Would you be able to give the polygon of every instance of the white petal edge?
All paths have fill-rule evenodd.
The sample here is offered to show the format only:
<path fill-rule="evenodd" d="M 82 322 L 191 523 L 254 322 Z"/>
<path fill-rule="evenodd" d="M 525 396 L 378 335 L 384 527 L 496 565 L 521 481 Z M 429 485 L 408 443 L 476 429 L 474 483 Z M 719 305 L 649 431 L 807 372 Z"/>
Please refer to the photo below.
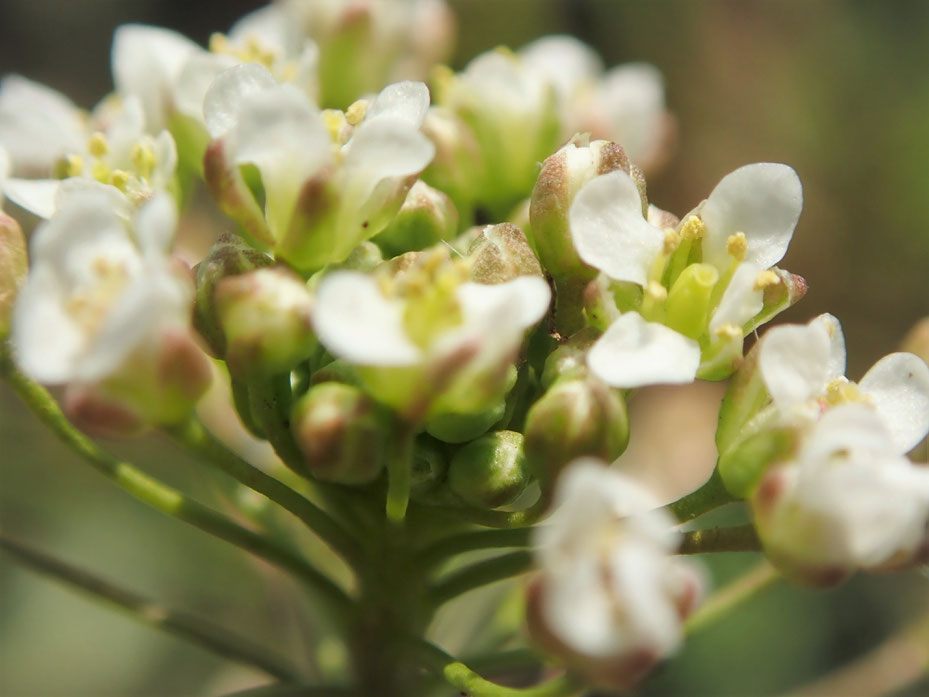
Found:
<path fill-rule="evenodd" d="M 574 243 L 580 257 L 584 262 L 600 270 L 612 279 L 646 285 L 647 269 L 662 248 L 664 233 L 644 220 L 640 194 L 630 176 L 620 169 L 595 178 L 580 189 L 569 211 L 569 222 Z"/>
<path fill-rule="evenodd" d="M 859 387 L 867 394 L 890 433 L 897 451 L 902 454 L 916 446 L 929 431 L 929 367 L 917 356 L 907 353 L 893 353 L 882 358 L 868 371 L 859 383 Z"/>
<path fill-rule="evenodd" d="M 229 68 L 218 75 L 208 89 L 203 101 L 203 112 L 206 125 L 211 137 L 218 138 L 230 131 L 239 120 L 239 113 L 243 103 L 248 96 L 274 87 L 277 83 L 271 73 L 263 67 L 252 63 L 246 63 Z"/>
<path fill-rule="evenodd" d="M 17 205 L 43 219 L 48 219 L 53 215 L 56 209 L 56 200 L 60 181 L 51 179 L 38 179 L 32 180 L 24 179 L 11 178 L 0 181 L 0 187 L 4 196 Z"/>
<path fill-rule="evenodd" d="M 694 381 L 700 361 L 700 348 L 696 342 L 663 325 L 646 321 L 636 312 L 628 312 L 620 316 L 594 344 L 587 356 L 588 367 L 598 378 L 615 387 L 631 388 L 655 384 L 684 384 Z"/>
<path fill-rule="evenodd" d="M 763 308 L 763 291 L 755 289 L 755 282 L 758 276 L 762 271 L 761 267 L 748 263 L 742 263 L 737 269 L 730 280 L 711 318 L 709 326 L 711 333 L 715 333 L 722 325 L 731 324 L 740 328 L 759 313 Z"/>
<path fill-rule="evenodd" d="M 783 414 L 822 392 L 830 379 L 830 343 L 828 335 L 822 326 L 815 325 L 781 325 L 770 330 L 762 337 L 759 358 L 759 368 L 761 375 L 776 406 Z"/>
<path fill-rule="evenodd" d="M 356 272 L 338 271 L 325 277 L 318 288 L 313 324 L 319 340 L 335 355 L 357 365 L 384 366 L 400 366 L 417 364 L 422 356 L 420 349 L 409 340 L 404 330 L 402 305 L 384 298 L 374 278 Z"/>
<path fill-rule="evenodd" d="M 421 125 L 429 108 L 430 100 L 429 90 L 423 82 L 403 81 L 389 85 L 382 90 L 368 109 L 365 119 L 366 123 L 384 116 L 401 120 L 416 128 Z"/>
<path fill-rule="evenodd" d="M 727 239 L 738 231 L 745 234 L 748 244 L 745 260 L 767 269 L 777 263 L 785 254 L 802 210 L 802 186 L 796 172 L 789 166 L 777 163 L 756 163 L 739 168 L 724 177 L 700 208 L 700 215 L 706 225 L 707 232 L 703 242 L 704 260 L 722 269 L 728 266 Z"/>
<path fill-rule="evenodd" d="M 840 321 L 833 315 L 829 313 L 823 313 L 810 321 L 809 325 L 818 325 L 826 331 L 830 341 L 828 368 L 829 380 L 846 375 L 846 347 L 844 335 Z"/>
<path fill-rule="evenodd" d="M 489 325 L 496 332 L 523 331 L 539 321 L 548 309 L 551 298 L 551 292 L 547 283 L 539 277 L 523 276 L 501 284 L 489 285 L 468 282 L 461 285 L 456 293 L 461 304 L 465 325 L 470 323 Z"/>

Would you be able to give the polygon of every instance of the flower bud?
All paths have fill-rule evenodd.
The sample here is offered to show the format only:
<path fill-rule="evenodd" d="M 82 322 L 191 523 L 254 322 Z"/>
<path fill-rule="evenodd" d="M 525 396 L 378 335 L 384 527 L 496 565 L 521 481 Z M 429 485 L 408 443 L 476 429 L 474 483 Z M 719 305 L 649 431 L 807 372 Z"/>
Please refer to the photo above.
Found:
<path fill-rule="evenodd" d="M 448 468 L 447 458 L 441 443 L 427 435 L 421 435 L 416 438 L 413 451 L 411 471 L 411 499 L 426 502 L 433 502 L 435 491 L 445 481 Z"/>
<path fill-rule="evenodd" d="M 786 427 L 769 430 L 764 430 L 737 442 L 720 455 L 717 467 L 725 487 L 733 496 L 744 498 L 750 495 L 757 487 L 766 470 L 777 463 L 785 461 L 795 455 L 799 446 L 800 435 L 797 429 Z"/>
<path fill-rule="evenodd" d="M 5 339 L 9 333 L 13 305 L 19 288 L 25 280 L 28 270 L 28 262 L 25 239 L 18 222 L 0 211 L 0 340 Z"/>
<path fill-rule="evenodd" d="M 469 249 L 468 256 L 471 262 L 471 279 L 479 283 L 488 284 L 502 283 L 524 275 L 544 276 L 542 269 L 525 236 L 519 227 L 509 222 L 485 227 Z"/>
<path fill-rule="evenodd" d="M 512 431 L 496 431 L 469 443 L 456 452 L 451 461 L 448 472 L 448 484 L 451 490 L 467 503 L 482 508 L 496 508 L 512 502 L 522 493 L 529 481 L 530 476 L 523 448 L 523 435 Z"/>
<path fill-rule="evenodd" d="M 311 329 L 312 298 L 302 279 L 280 267 L 255 270 L 245 274 L 223 278 L 216 286 L 215 295 L 216 311 L 227 343 L 225 358 L 232 372 L 238 375 L 272 375 L 290 370 L 295 364 L 309 356 L 317 344 Z"/>
<path fill-rule="evenodd" d="M 454 237 L 458 226 L 458 213 L 449 197 L 442 192 L 429 186 L 422 181 L 417 181 L 411 188 L 395 218 L 375 239 L 387 256 L 394 256 L 410 251 L 423 249 Z"/>
<path fill-rule="evenodd" d="M 477 438 L 485 433 L 504 416 L 506 409 L 505 399 L 488 409 L 473 413 L 439 413 L 428 418 L 425 425 L 426 431 L 434 437 L 447 443 L 463 443 Z"/>
<path fill-rule="evenodd" d="M 620 392 L 591 377 L 557 381 L 529 410 L 525 429 L 526 441 L 525 448 L 531 472 L 541 481 L 543 488 L 551 485 L 564 465 L 580 456 L 593 456 L 610 463 L 625 450 L 629 435 L 628 417 L 625 403 Z"/>
<path fill-rule="evenodd" d="M 558 380 L 584 378 L 589 373 L 586 362 L 587 352 L 599 336 L 599 332 L 592 328 L 585 328 L 571 337 L 568 341 L 557 348 L 546 359 L 540 381 L 543 388 L 548 389 Z"/>
<path fill-rule="evenodd" d="M 296 402 L 292 410 L 291 423 L 296 442 L 303 455 L 307 471 L 313 477 L 322 481 L 350 485 L 366 484 L 376 479 L 384 467 L 388 441 L 389 425 L 385 412 L 359 389 L 342 383 L 328 382 L 314 386 Z"/>
<path fill-rule="evenodd" d="M 221 356 L 226 353 L 226 341 L 217 316 L 214 295 L 217 284 L 225 277 L 236 275 L 267 266 L 273 263 L 270 257 L 246 245 L 242 239 L 232 233 L 223 233 L 218 237 L 210 251 L 202 261 L 194 267 L 196 282 L 196 289 L 194 315 L 194 326 L 215 354 Z"/>

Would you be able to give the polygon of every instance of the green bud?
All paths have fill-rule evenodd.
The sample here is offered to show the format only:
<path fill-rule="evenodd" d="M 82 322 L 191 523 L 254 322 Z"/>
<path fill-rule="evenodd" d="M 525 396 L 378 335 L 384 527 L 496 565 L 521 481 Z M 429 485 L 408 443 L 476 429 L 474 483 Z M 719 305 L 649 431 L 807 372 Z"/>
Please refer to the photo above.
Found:
<path fill-rule="evenodd" d="M 425 424 L 426 431 L 436 438 L 447 443 L 463 443 L 474 439 L 485 433 L 504 416 L 506 409 L 506 401 L 502 399 L 499 403 L 488 409 L 474 413 L 439 413 L 428 418 Z"/>
<path fill-rule="evenodd" d="M 503 223 L 485 227 L 469 249 L 468 256 L 471 262 L 471 279 L 479 283 L 486 284 L 503 283 L 525 275 L 544 277 L 542 269 L 524 234 L 515 224 Z"/>
<path fill-rule="evenodd" d="M 458 213 L 449 197 L 443 192 L 433 188 L 421 181 L 417 181 L 411 188 L 395 218 L 376 238 L 376 242 L 388 256 L 394 256 L 410 251 L 421 250 L 454 237 L 458 228 Z"/>
<path fill-rule="evenodd" d="M 441 443 L 427 435 L 419 435 L 416 440 L 413 451 L 411 473 L 411 498 L 422 501 L 432 501 L 432 495 L 445 479 L 448 468 L 447 458 Z"/>
<path fill-rule="evenodd" d="M 295 364 L 311 355 L 317 344 L 311 323 L 312 298 L 302 279 L 281 267 L 255 270 L 246 274 L 225 277 L 216 285 L 215 296 L 216 310 L 226 341 L 226 360 L 232 372 L 237 375 L 271 375 L 289 371 Z"/>
<path fill-rule="evenodd" d="M 372 242 L 368 241 L 364 241 L 357 246 L 342 263 L 332 267 L 349 270 L 354 270 L 366 273 L 372 271 L 376 267 L 383 262 L 384 258 L 380 248 Z"/>
<path fill-rule="evenodd" d="M 214 295 L 217 284 L 224 278 L 244 273 L 271 265 L 273 261 L 270 257 L 250 247 L 239 236 L 229 233 L 220 234 L 207 256 L 194 267 L 196 283 L 196 291 L 193 324 L 215 355 L 222 356 L 226 350 L 226 341 L 217 316 Z"/>
<path fill-rule="evenodd" d="M 0 211 L 0 340 L 4 339 L 9 335 L 11 318 L 14 302 L 19 289 L 25 281 L 28 271 L 28 259 L 25 238 L 17 221 Z"/>
<path fill-rule="evenodd" d="M 335 359 L 313 373 L 310 380 L 313 385 L 320 384 L 324 382 L 338 382 L 359 387 L 360 381 L 355 366 L 345 360 L 339 359 Z"/>
<path fill-rule="evenodd" d="M 303 455 L 307 471 L 313 477 L 322 481 L 350 485 L 366 484 L 378 478 L 384 466 L 388 443 L 389 420 L 382 408 L 357 388 L 340 383 L 328 382 L 314 386 L 294 404 L 291 416 L 291 425 L 296 442 Z"/>
<path fill-rule="evenodd" d="M 495 431 L 466 445 L 456 452 L 451 461 L 448 472 L 448 483 L 451 490 L 467 503 L 484 508 L 496 508 L 512 502 L 522 493 L 529 481 L 530 476 L 523 447 L 523 435 L 512 431 Z"/>
<path fill-rule="evenodd" d="M 625 450 L 629 435 L 628 417 L 625 403 L 619 391 L 611 388 L 595 378 L 586 378 L 558 380 L 528 411 L 526 426 L 526 451 L 530 467 L 545 489 L 552 484 L 565 464 L 581 456 L 592 456 L 611 463 Z"/>
<path fill-rule="evenodd" d="M 712 265 L 700 263 L 687 266 L 678 277 L 669 291 L 666 303 L 666 325 L 688 337 L 696 339 L 705 333 L 712 304 L 713 291 L 719 279 L 719 273 Z"/>
<path fill-rule="evenodd" d="M 755 490 L 764 473 L 770 466 L 788 459 L 795 455 L 799 445 L 800 436 L 796 428 L 780 428 L 769 430 L 764 430 L 736 443 L 720 456 L 717 467 L 726 489 L 737 498 L 746 498 Z"/>
<path fill-rule="evenodd" d="M 543 388 L 549 389 L 557 380 L 585 378 L 588 374 L 586 359 L 587 352 L 599 336 L 599 332 L 592 328 L 585 328 L 572 336 L 569 340 L 553 351 L 546 359 L 540 381 Z"/>

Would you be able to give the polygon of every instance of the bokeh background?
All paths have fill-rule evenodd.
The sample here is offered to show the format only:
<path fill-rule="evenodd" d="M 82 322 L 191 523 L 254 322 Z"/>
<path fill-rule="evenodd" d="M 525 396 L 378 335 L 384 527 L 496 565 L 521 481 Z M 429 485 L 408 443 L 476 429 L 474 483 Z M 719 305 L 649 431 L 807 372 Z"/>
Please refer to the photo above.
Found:
<path fill-rule="evenodd" d="M 651 0 L 453 0 L 460 28 L 454 64 L 459 68 L 475 53 L 504 43 L 515 48 L 544 33 L 570 33 L 595 45 L 609 65 L 640 59 L 658 65 L 665 76 L 668 104 L 677 117 L 677 148 L 665 169 L 649 179 L 650 200 L 681 215 L 698 203 L 724 174 L 747 162 L 778 161 L 792 164 L 804 183 L 805 209 L 783 267 L 808 278 L 810 294 L 783 318 L 800 322 L 827 310 L 841 318 L 849 347 L 849 376 L 858 378 L 879 356 L 896 349 L 907 328 L 929 312 L 929 3 L 904 0 Z M 64 557 L 168 603 L 204 613 L 293 655 L 319 648 L 311 609 L 287 581 L 200 533 L 145 509 L 81 464 L 35 424 L 4 388 L 0 393 L 0 525 Z M 213 695 L 258 682 L 260 677 L 148 629 L 15 566 L 0 555 L 0 693 L 6 697 Z M 873 647 L 903 622 L 927 611 L 929 580 L 918 569 L 901 575 L 855 579 L 829 594 L 779 585 L 720 624 L 701 633 L 642 690 L 649 695 L 772 695 L 789 690 Z M 261 2 L 233 0 L 0 0 L 0 74 L 18 72 L 62 90 L 83 106 L 92 106 L 110 87 L 108 52 L 113 28 L 127 21 L 174 27 L 201 43 Z M 113 447 L 148 470 L 222 508 L 231 494 L 164 440 L 154 437 Z M 709 563 L 711 574 L 720 582 L 756 561 L 749 555 L 719 555 Z M 929 682 L 923 680 L 902 694 L 928 694 Z"/>

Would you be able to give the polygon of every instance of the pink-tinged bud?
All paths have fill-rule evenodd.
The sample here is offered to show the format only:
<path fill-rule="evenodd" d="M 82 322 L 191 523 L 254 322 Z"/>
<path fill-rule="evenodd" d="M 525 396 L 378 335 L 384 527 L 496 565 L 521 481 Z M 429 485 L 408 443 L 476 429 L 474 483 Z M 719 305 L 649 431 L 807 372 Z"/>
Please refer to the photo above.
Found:
<path fill-rule="evenodd" d="M 776 275 L 777 281 L 766 284 L 763 289 L 763 308 L 760 313 L 753 318 L 749 327 L 748 331 L 764 324 L 783 311 L 800 301 L 805 295 L 808 289 L 807 281 L 801 276 L 774 267 L 770 270 Z"/>
<path fill-rule="evenodd" d="M 226 340 L 226 361 L 234 375 L 272 375 L 288 371 L 296 364 L 310 355 L 317 345 L 311 322 L 313 300 L 302 279 L 282 267 L 274 267 L 255 270 L 245 274 L 224 277 L 217 285 L 214 296 L 218 318 Z"/>
<path fill-rule="evenodd" d="M 479 283 L 488 284 L 503 283 L 525 275 L 544 277 L 543 271 L 522 230 L 514 224 L 503 223 L 484 228 L 469 249 L 468 256 L 471 263 L 471 279 Z"/>
<path fill-rule="evenodd" d="M 525 448 L 530 468 L 544 488 L 551 486 L 564 466 L 575 459 L 584 456 L 592 456 L 611 463 L 625 450 L 629 436 L 629 426 L 626 406 L 620 391 L 611 388 L 594 377 L 558 380 L 530 409 L 527 415 L 525 431 Z"/>
<path fill-rule="evenodd" d="M 448 472 L 448 484 L 450 489 L 468 504 L 482 508 L 496 508 L 513 502 L 523 491 L 531 479 L 523 448 L 524 440 L 522 434 L 511 431 L 496 431 L 471 442 L 459 449 L 452 458 Z"/>
<path fill-rule="evenodd" d="M 389 420 L 383 409 L 357 388 L 345 384 L 329 382 L 314 386 L 296 402 L 292 411 L 292 428 L 296 442 L 303 455 L 308 474 L 318 480 L 347 485 L 360 485 L 375 481 L 383 469 L 388 448 Z"/>
<path fill-rule="evenodd" d="M 392 257 L 409 251 L 421 250 L 454 237 L 458 227 L 458 213 L 449 197 L 443 192 L 433 188 L 421 181 L 417 181 L 411 188 L 395 218 L 376 238 L 376 242 L 387 255 Z"/>
<path fill-rule="evenodd" d="M 96 438 L 119 438 L 135 436 L 145 432 L 147 425 L 140 415 L 125 403 L 101 394 L 99 389 L 92 385 L 70 385 L 64 393 L 63 408 L 70 421 L 81 430 Z"/>
<path fill-rule="evenodd" d="M 224 356 L 226 349 L 226 341 L 216 311 L 214 295 L 217 284 L 224 278 L 244 273 L 271 265 L 273 261 L 270 257 L 246 245 L 242 239 L 232 233 L 224 233 L 219 236 L 206 257 L 194 267 L 196 287 L 194 318 L 194 326 L 207 343 L 212 352 L 218 356 Z"/>
<path fill-rule="evenodd" d="M 24 283 L 28 272 L 28 262 L 25 239 L 18 222 L 0 211 L 0 340 L 4 339 L 9 335 L 12 311 L 15 299 L 20 286 Z"/>

